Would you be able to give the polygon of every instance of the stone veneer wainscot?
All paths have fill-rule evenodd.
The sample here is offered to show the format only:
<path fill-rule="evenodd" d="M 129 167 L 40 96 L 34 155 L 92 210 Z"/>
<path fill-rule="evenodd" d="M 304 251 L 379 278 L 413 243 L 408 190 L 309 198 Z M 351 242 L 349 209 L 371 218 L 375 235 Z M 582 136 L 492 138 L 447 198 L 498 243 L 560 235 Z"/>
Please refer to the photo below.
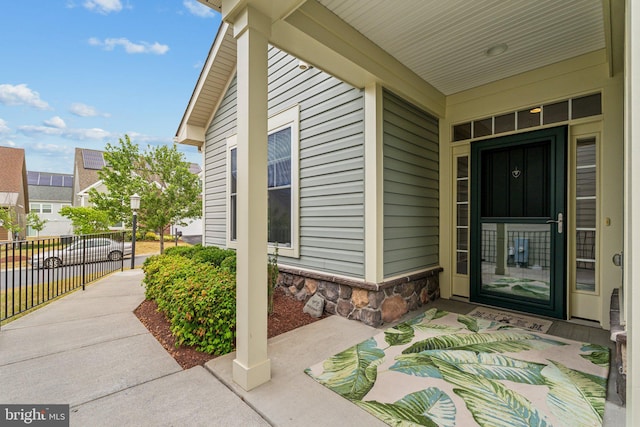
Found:
<path fill-rule="evenodd" d="M 279 272 L 278 286 L 305 303 L 312 296 L 319 293 L 325 301 L 324 312 L 331 314 L 336 314 L 346 318 L 360 321 L 368 325 L 376 327 L 396 320 L 409 311 L 414 310 L 440 297 L 439 280 L 440 267 L 434 268 L 393 280 L 380 283 L 372 283 L 297 269 L 285 266 L 279 266 Z"/>

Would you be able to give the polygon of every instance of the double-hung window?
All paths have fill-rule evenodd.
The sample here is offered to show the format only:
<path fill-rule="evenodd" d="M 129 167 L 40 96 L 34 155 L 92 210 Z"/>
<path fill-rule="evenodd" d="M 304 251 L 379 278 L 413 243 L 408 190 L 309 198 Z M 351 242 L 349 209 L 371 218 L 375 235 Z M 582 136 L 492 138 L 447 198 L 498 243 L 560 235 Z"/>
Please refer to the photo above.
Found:
<path fill-rule="evenodd" d="M 267 160 L 268 228 L 268 240 L 270 249 L 277 245 L 280 255 L 295 257 L 299 257 L 298 238 L 298 176 L 299 126 L 299 110 L 296 106 L 269 118 L 268 129 L 267 148 L 268 156 Z M 237 148 L 235 135 L 227 139 L 227 245 L 234 248 L 237 238 Z"/>
<path fill-rule="evenodd" d="M 52 213 L 52 204 L 48 203 L 30 203 L 30 211 L 32 211 L 36 213 Z"/>

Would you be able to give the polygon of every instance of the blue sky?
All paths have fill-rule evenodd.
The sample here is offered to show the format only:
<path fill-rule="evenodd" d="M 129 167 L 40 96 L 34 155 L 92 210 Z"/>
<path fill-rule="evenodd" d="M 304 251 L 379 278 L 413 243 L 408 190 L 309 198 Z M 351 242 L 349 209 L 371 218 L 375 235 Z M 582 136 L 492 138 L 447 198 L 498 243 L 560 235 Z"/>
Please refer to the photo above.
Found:
<path fill-rule="evenodd" d="M 194 0 L 66 0 L 20 1 L 3 2 L 0 34 L 0 145 L 26 149 L 27 170 L 66 173 L 73 173 L 74 147 L 104 149 L 107 142 L 116 143 L 125 133 L 143 149 L 150 145 L 171 144 L 220 23 L 220 15 Z M 195 147 L 179 146 L 188 161 L 203 163 Z"/>

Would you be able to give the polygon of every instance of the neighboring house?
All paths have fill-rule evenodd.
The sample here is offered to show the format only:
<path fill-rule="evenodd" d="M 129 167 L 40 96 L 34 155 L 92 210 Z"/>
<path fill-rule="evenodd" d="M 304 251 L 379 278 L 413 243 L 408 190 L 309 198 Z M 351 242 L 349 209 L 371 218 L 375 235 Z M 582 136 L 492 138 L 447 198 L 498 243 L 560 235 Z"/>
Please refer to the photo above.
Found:
<path fill-rule="evenodd" d="M 26 216 L 29 212 L 29 194 L 27 180 L 27 171 L 26 166 L 25 153 L 23 149 L 12 148 L 8 147 L 0 147 L 0 163 L 2 166 L 0 169 L 0 209 L 8 209 L 21 229 L 16 235 L 11 235 L 6 228 L 0 225 L 0 241 L 11 241 L 17 239 L 24 239 L 26 234 Z"/>
<path fill-rule="evenodd" d="M 71 220 L 65 217 L 61 216 L 59 212 L 63 207 L 72 205 L 73 195 L 73 175 L 65 174 L 30 171 L 28 173 L 28 184 L 30 200 L 29 204 L 31 212 L 37 213 L 40 218 L 47 221 L 42 231 L 38 232 L 28 227 L 27 232 L 27 236 L 58 236 L 72 234 L 73 230 Z"/>
<path fill-rule="evenodd" d="M 75 148 L 74 166 L 73 189 L 73 206 L 78 206 L 87 207 L 91 206 L 89 199 L 89 190 L 94 187 L 99 191 L 106 191 L 106 187 L 102 183 L 97 172 L 105 166 L 105 163 L 102 151 L 82 148 Z"/>
<path fill-rule="evenodd" d="M 196 219 L 186 219 L 185 221 L 186 225 L 172 225 L 169 231 L 171 235 L 175 235 L 176 231 L 180 232 L 183 237 L 183 240 L 193 244 L 198 243 L 202 243 L 203 227 L 203 222 L 201 217 Z M 202 183 L 204 172 L 200 166 L 195 163 L 190 163 L 190 172 L 199 177 Z"/>
<path fill-rule="evenodd" d="M 108 191 L 100 178 L 98 173 L 106 164 L 103 151 L 80 148 L 75 149 L 74 169 L 73 206 L 82 206 L 91 207 L 90 194 L 90 190 L 95 188 L 99 192 L 104 192 Z M 198 219 L 186 219 L 188 226 L 177 226 L 177 229 L 182 232 L 183 236 L 190 236 L 197 241 L 202 234 L 202 221 L 199 217 Z M 200 175 L 202 171 L 199 165 L 192 163 L 189 170 L 196 175 Z M 122 229 L 123 225 L 122 223 L 114 225 L 113 229 Z M 166 231 L 169 233 L 174 234 L 176 227 L 172 227 Z"/>
<path fill-rule="evenodd" d="M 282 273 L 297 292 L 320 293 L 328 311 L 373 324 L 390 321 L 433 297 L 456 298 L 563 319 L 588 319 L 608 329 L 612 291 L 622 286 L 625 332 L 640 339 L 630 307 L 640 299 L 634 272 L 640 242 L 633 212 L 640 199 L 640 170 L 630 166 L 639 162 L 640 122 L 634 118 L 640 110 L 640 50 L 640 10 L 620 0 L 511 2 L 444 2 L 388 2 L 313 0 L 290 2 L 199 0 L 222 13 L 223 21 L 176 134 L 178 142 L 198 146 L 204 155 L 204 244 L 238 248 L 238 332 L 234 379 L 247 390 L 269 379 L 270 371 L 266 348 L 266 247 L 278 245 Z M 610 259 L 625 250 L 625 272 Z M 640 402 L 640 395 L 627 388 L 632 403 Z M 637 361 L 629 347 L 627 361 Z"/>

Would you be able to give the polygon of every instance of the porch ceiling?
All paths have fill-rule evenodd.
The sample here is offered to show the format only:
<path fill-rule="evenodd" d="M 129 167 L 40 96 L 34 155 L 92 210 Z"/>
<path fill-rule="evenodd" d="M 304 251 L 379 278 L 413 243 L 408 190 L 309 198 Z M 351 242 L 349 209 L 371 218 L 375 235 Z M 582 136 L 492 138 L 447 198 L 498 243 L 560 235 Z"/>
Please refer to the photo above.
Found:
<path fill-rule="evenodd" d="M 222 25 L 176 134 L 176 141 L 201 146 L 205 138 L 205 129 L 214 112 L 235 69 L 235 41 L 230 23 L 238 11 L 250 5 L 272 19 L 271 43 L 357 87 L 363 87 L 371 81 L 383 82 L 399 94 L 441 117 L 445 114 L 445 96 L 543 67 L 591 52 L 605 49 L 611 75 L 623 70 L 624 28 L 624 0 L 395 0 L 224 0 L 226 8 L 222 6 L 223 0 L 197 0 L 202 3 L 221 12 L 225 21 Z M 488 56 L 487 49 L 505 43 L 508 49 L 501 55 Z"/>
<path fill-rule="evenodd" d="M 598 0 L 506 0 L 405 0 L 399 1 L 377 0 L 316 0 L 321 4 L 445 95 L 451 94 L 558 62 L 606 47 L 605 24 L 605 10 L 610 2 Z M 486 49 L 501 44 L 507 44 L 507 51 L 497 56 L 487 56 Z"/>

